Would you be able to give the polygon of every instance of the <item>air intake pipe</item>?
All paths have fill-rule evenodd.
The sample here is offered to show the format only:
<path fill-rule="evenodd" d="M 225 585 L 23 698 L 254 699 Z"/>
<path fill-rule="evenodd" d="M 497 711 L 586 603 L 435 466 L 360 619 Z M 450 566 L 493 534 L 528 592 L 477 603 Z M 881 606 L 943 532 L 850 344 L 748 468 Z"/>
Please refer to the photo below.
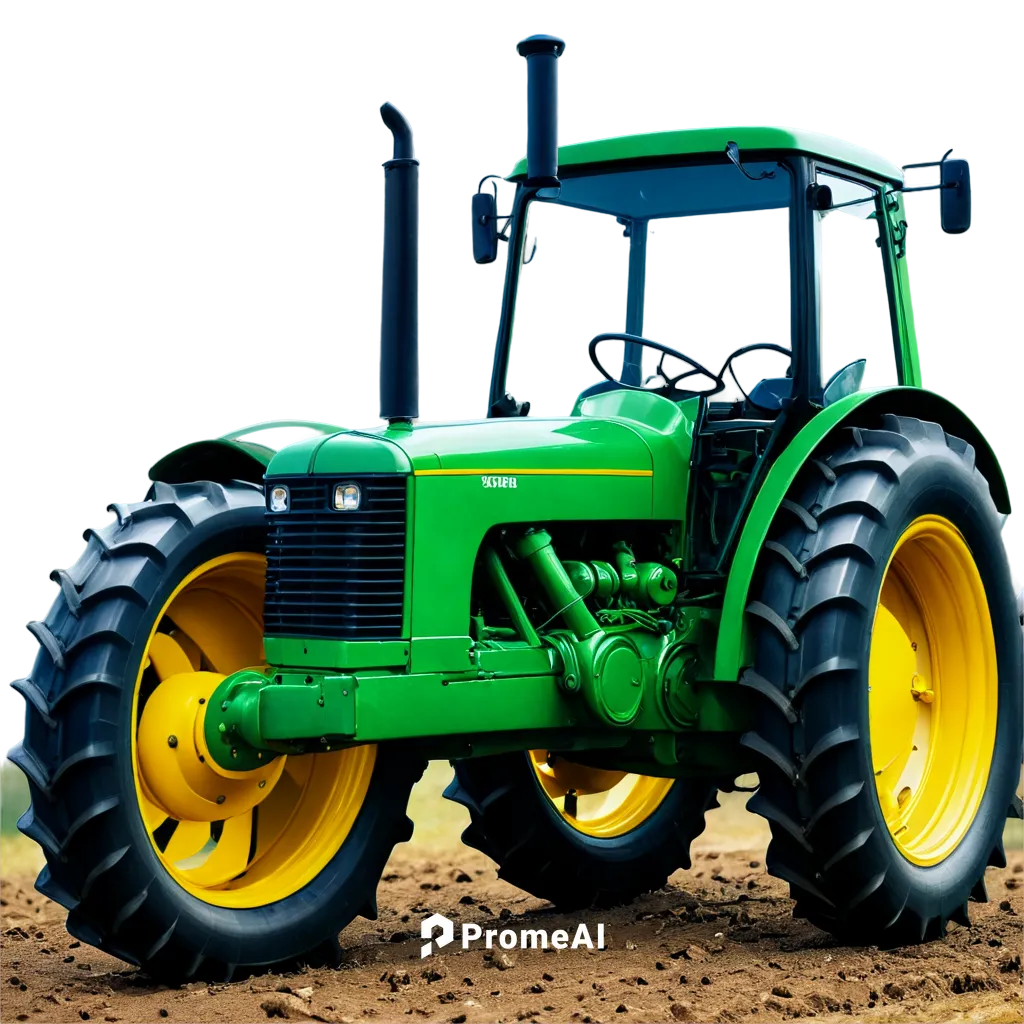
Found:
<path fill-rule="evenodd" d="M 393 158 L 385 163 L 385 221 L 382 302 L 380 370 L 380 416 L 391 424 L 407 424 L 418 417 L 418 162 L 413 155 L 412 130 L 402 114 L 388 102 L 380 108 L 382 119 L 394 137 Z"/>
<path fill-rule="evenodd" d="M 527 59 L 528 89 L 527 187 L 558 187 L 557 112 L 557 58 L 564 52 L 565 42 L 555 37 L 546 35 L 534 35 L 517 44 L 517 53 Z"/>

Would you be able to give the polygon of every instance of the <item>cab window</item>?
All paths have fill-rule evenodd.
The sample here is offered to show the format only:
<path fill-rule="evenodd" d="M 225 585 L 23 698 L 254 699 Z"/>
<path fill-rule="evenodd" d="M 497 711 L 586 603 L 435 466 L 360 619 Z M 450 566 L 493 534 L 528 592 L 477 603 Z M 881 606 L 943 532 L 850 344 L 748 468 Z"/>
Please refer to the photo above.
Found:
<path fill-rule="evenodd" d="M 832 193 L 832 208 L 815 214 L 818 221 L 819 314 L 822 382 L 825 387 L 844 367 L 859 360 L 866 360 L 859 390 L 894 385 L 898 378 L 888 292 L 879 245 L 878 189 L 861 182 L 820 171 L 816 175 L 817 184 L 829 186 Z"/>

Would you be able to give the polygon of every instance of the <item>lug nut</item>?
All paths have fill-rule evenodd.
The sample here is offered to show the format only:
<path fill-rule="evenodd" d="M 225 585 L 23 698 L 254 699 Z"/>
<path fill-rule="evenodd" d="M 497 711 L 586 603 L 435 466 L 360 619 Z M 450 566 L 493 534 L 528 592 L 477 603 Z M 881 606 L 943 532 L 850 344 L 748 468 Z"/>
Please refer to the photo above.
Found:
<path fill-rule="evenodd" d="M 934 692 L 920 676 L 916 674 L 912 677 L 911 690 L 911 695 L 914 700 L 930 704 L 934 699 Z"/>
<path fill-rule="evenodd" d="M 168 736 L 167 742 L 169 747 L 176 748 L 178 744 L 178 740 L 176 736 L 172 734 Z"/>

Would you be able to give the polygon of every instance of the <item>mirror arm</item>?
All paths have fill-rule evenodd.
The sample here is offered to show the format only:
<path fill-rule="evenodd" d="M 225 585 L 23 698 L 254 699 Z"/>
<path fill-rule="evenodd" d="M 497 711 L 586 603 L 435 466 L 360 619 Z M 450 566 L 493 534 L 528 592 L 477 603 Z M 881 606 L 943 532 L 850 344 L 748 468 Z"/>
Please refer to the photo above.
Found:
<path fill-rule="evenodd" d="M 491 174 L 483 177 L 478 184 L 478 193 L 482 191 L 482 188 L 485 182 L 493 179 L 495 183 L 492 187 L 495 195 L 495 199 L 497 199 L 497 180 L 505 180 L 499 175 Z"/>
<path fill-rule="evenodd" d="M 829 201 L 827 206 L 822 206 L 819 199 L 827 185 L 811 185 L 810 193 L 812 206 L 823 213 L 829 210 L 841 210 L 846 206 L 860 206 L 865 203 L 871 203 L 870 197 L 848 200 L 844 203 L 834 203 Z M 935 191 L 945 188 L 959 188 L 959 181 L 946 181 L 945 183 L 937 182 L 933 185 L 898 185 L 887 190 L 884 195 L 885 199 L 907 191 Z"/>
<path fill-rule="evenodd" d="M 896 191 L 905 193 L 925 191 L 929 190 L 948 189 L 955 189 L 961 186 L 956 182 L 950 182 L 945 184 L 938 184 L 926 186 L 908 187 L 903 187 L 895 188 L 891 191 Z"/>
<path fill-rule="evenodd" d="M 485 224 L 488 220 L 492 220 L 501 225 L 498 229 L 498 242 L 508 242 L 509 238 L 508 234 L 509 226 L 512 222 L 512 214 L 506 214 L 501 217 L 496 215 L 493 217 L 480 217 L 480 223 Z M 504 219 L 505 223 L 501 224 Z"/>
<path fill-rule="evenodd" d="M 504 215 L 484 216 L 480 218 L 480 223 L 485 223 L 489 220 L 493 220 L 497 221 L 504 220 L 505 224 L 497 236 L 499 240 L 508 242 L 508 231 L 510 224 L 512 214 Z M 478 184 L 478 188 L 477 195 L 481 192 L 486 181 L 493 180 L 492 186 L 496 204 L 498 199 L 497 180 L 505 180 L 501 175 L 491 174 L 483 177 Z"/>

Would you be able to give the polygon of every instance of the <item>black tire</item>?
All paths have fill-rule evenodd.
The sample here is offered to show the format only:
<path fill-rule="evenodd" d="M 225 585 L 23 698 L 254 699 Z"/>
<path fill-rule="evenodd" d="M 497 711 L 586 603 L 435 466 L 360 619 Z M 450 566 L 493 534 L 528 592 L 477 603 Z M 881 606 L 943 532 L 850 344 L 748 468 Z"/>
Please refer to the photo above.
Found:
<path fill-rule="evenodd" d="M 118 522 L 86 533 L 87 549 L 73 568 L 52 574 L 62 590 L 45 620 L 28 625 L 42 645 L 30 677 L 13 684 L 27 698 L 25 740 L 8 755 L 28 777 L 32 803 L 18 827 L 44 849 L 47 863 L 37 879 L 37 889 L 68 909 L 69 933 L 172 984 L 197 977 L 224 980 L 273 965 L 332 958 L 338 951 L 337 933 L 358 914 L 375 918 L 375 888 L 394 843 L 409 839 L 413 827 L 405 811 L 410 790 L 424 764 L 402 756 L 378 756 L 365 801 L 346 840 L 322 872 L 293 894 L 263 907 L 232 909 L 201 901 L 181 888 L 163 867 L 145 830 L 136 797 L 131 748 L 133 693 L 144 645 L 163 606 L 179 581 L 205 561 L 230 552 L 263 550 L 265 533 L 263 488 L 238 481 L 231 483 L 154 484 L 145 502 L 113 507 Z"/>
<path fill-rule="evenodd" d="M 974 465 L 974 448 L 932 423 L 886 414 L 878 429 L 851 427 L 825 442 L 795 483 L 769 533 L 748 612 L 758 621 L 755 672 L 747 681 L 769 698 L 758 703 L 756 726 L 741 742 L 760 756 L 760 786 L 748 806 L 769 820 L 772 836 L 767 856 L 767 870 L 790 884 L 797 914 L 848 941 L 887 946 L 915 943 L 942 936 L 950 919 L 968 925 L 968 899 L 985 900 L 985 866 L 1006 866 L 1001 835 L 1020 775 L 1022 745 L 1022 640 L 1000 524 L 986 481 Z M 986 789 L 972 824 L 949 855 L 931 866 L 915 864 L 901 854 L 884 821 L 873 778 L 868 719 L 868 667 L 873 619 L 889 558 L 905 528 L 919 516 L 944 516 L 962 533 L 980 573 L 991 613 L 998 670 L 998 707 L 995 744 Z"/>
<path fill-rule="evenodd" d="M 653 813 L 639 826 L 615 838 L 595 838 L 572 827 L 561 815 L 541 788 L 526 751 L 456 761 L 454 779 L 443 795 L 469 809 L 471 820 L 461 839 L 498 863 L 498 875 L 504 880 L 565 910 L 621 904 L 664 886 L 674 870 L 690 867 L 689 845 L 705 828 L 705 811 L 718 806 L 716 786 L 705 781 L 678 779 Z"/>

